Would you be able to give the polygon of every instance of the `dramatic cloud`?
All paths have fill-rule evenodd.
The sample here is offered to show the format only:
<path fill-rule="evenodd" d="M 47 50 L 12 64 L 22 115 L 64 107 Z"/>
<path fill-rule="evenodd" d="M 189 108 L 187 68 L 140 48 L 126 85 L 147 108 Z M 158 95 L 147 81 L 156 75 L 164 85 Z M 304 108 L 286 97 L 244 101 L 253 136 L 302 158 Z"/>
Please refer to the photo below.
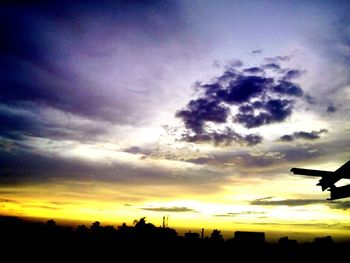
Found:
<path fill-rule="evenodd" d="M 51 1 L 30 1 L 24 4 L 14 1 L 1 4 L 0 18 L 2 42 L 0 46 L 0 68 L 3 73 L 0 79 L 1 90 L 0 95 L 0 136 L 13 138 L 22 135 L 60 139 L 84 140 L 95 139 L 97 135 L 105 135 L 105 131 L 112 125 L 139 124 L 146 119 L 153 105 L 151 100 L 145 101 L 142 91 L 147 92 L 146 82 L 150 84 L 154 75 L 161 74 L 160 66 L 163 52 L 168 60 L 171 47 L 167 49 L 168 37 L 174 38 L 183 26 L 176 3 L 168 1 L 157 2 L 153 1 L 135 1 L 128 3 L 124 1 L 63 1 L 58 3 Z M 165 47 L 154 56 L 144 52 L 155 43 Z M 153 84 L 148 96 L 153 97 L 152 92 L 157 93 Z M 141 86 L 140 90 L 132 88 L 136 86 Z M 152 62 L 147 56 L 155 58 Z M 139 52 L 136 56 L 135 49 Z"/>
<path fill-rule="evenodd" d="M 288 142 L 293 141 L 296 139 L 313 140 L 318 139 L 320 138 L 320 134 L 325 133 L 329 132 L 328 131 L 327 129 L 322 129 L 318 131 L 305 132 L 305 131 L 294 132 L 293 134 L 289 135 L 284 135 L 280 137 L 280 140 L 283 141 Z"/>
<path fill-rule="evenodd" d="M 186 207 L 146 207 L 144 208 L 140 208 L 143 210 L 158 212 L 196 212 L 196 210 Z"/>
<path fill-rule="evenodd" d="M 281 80 L 278 85 L 274 87 L 274 91 L 277 93 L 293 96 L 300 97 L 303 95 L 303 92 L 299 85 L 295 84 L 285 80 Z"/>
<path fill-rule="evenodd" d="M 209 90 L 212 94 L 211 94 L 214 99 L 217 99 L 222 102 L 226 102 L 228 104 L 240 104 L 245 102 L 249 102 L 251 99 L 259 97 L 263 91 L 269 88 L 270 85 L 272 85 L 272 79 L 258 76 L 246 76 L 238 73 L 231 76 L 230 79 L 229 74 L 234 72 L 226 72 L 219 78 L 224 81 L 229 83 L 226 87 L 221 86 L 221 83 L 216 83 L 217 86 L 214 92 L 211 86 Z M 248 70 L 256 71 L 256 68 L 249 68 Z M 203 86 L 203 88 L 208 88 L 208 86 Z"/>
<path fill-rule="evenodd" d="M 292 101 L 284 99 L 272 99 L 265 102 L 255 102 L 251 104 L 243 105 L 247 107 L 240 107 L 240 112 L 233 117 L 233 120 L 238 123 L 241 124 L 247 128 L 253 128 L 278 122 L 284 121 L 287 117 L 291 115 L 292 109 Z M 246 109 L 250 106 L 252 111 Z M 260 112 L 256 114 L 254 111 L 256 110 Z"/>
<path fill-rule="evenodd" d="M 90 220 L 100 218 L 109 222 L 123 222 L 139 215 L 155 220 L 162 214 L 173 214 L 179 227 L 199 221 L 210 226 L 218 223 L 225 231 L 242 222 L 244 229 L 254 231 L 254 224 L 268 224 L 266 230 L 290 229 L 285 223 L 300 225 L 302 231 L 320 232 L 314 226 L 333 221 L 344 227 L 343 237 L 348 223 L 348 202 L 328 202 L 316 185 L 318 179 L 293 176 L 289 169 L 296 167 L 333 170 L 349 157 L 349 76 L 350 53 L 348 4 L 329 1 L 311 3 L 283 1 L 277 4 L 272 1 L 203 1 L 108 0 L 29 1 L 2 1 L 0 5 L 0 32 L 2 37 L 0 45 L 0 212 L 32 216 L 45 215 Z M 316 192 L 307 194 L 309 182 Z M 323 128 L 333 129 L 329 136 Z M 247 200 L 244 195 L 258 196 Z M 275 196 L 255 200 L 259 196 Z"/>
<path fill-rule="evenodd" d="M 287 60 L 287 57 L 277 57 L 273 59 L 266 59 L 275 61 L 260 67 L 250 67 L 239 71 L 232 67 L 227 67 L 223 74 L 210 83 L 203 84 L 199 82 L 195 84 L 200 93 L 198 98 L 190 101 L 187 105 L 186 109 L 180 110 L 176 113 L 176 117 L 180 118 L 184 122 L 187 132 L 183 135 L 182 139 L 186 141 L 195 142 L 211 142 L 217 145 L 229 145 L 233 142 L 245 142 L 250 146 L 260 143 L 263 138 L 259 135 L 254 134 L 245 135 L 241 135 L 234 131 L 230 126 L 233 122 L 241 125 L 248 129 L 285 121 L 292 114 L 295 98 L 303 97 L 303 91 L 300 86 L 291 80 L 303 73 L 299 70 L 295 69 L 281 70 L 278 61 Z M 211 131 L 206 127 L 210 124 L 223 124 L 227 125 L 226 129 L 222 130 L 215 129 Z M 270 77 L 266 76 L 265 69 L 273 69 L 278 70 L 280 74 L 274 75 Z M 233 115 L 233 108 L 235 108 L 239 111 Z"/>
<path fill-rule="evenodd" d="M 203 127 L 204 123 L 208 121 L 216 123 L 225 123 L 228 117 L 229 109 L 226 107 L 219 105 L 219 101 L 215 101 L 206 99 L 199 99 L 195 100 L 191 100 L 188 105 L 188 109 L 177 112 L 176 116 L 184 120 L 185 127 L 193 131 L 198 134 L 202 134 L 204 130 L 203 131 Z"/>

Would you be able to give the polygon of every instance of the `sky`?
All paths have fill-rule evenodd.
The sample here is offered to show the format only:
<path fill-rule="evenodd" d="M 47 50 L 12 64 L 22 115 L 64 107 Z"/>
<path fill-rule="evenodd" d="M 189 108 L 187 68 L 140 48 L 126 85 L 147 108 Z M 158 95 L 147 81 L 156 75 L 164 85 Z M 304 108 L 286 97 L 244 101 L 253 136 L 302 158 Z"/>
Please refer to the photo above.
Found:
<path fill-rule="evenodd" d="M 319 179 L 293 175 L 289 169 L 298 167 L 333 171 L 350 159 L 350 103 L 350 4 L 346 1 L 102 1 L 5 1 L 0 4 L 0 28 L 2 37 L 0 52 L 0 214 L 60 219 L 96 221 L 115 224 L 145 217 L 150 222 L 161 226 L 163 216 L 169 216 L 169 227 L 217 229 L 224 231 L 266 231 L 267 238 L 278 235 L 302 238 L 330 235 L 337 239 L 350 238 L 350 200 L 326 201 L 330 193 L 315 186 Z M 347 184 L 346 180 L 341 180 L 337 185 Z"/>

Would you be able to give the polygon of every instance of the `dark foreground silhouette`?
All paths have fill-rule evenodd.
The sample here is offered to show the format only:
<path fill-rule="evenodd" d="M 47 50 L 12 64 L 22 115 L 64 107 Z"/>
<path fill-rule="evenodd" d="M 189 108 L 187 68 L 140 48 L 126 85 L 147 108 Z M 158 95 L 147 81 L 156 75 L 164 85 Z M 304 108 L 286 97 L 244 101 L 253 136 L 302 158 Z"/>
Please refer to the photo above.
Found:
<path fill-rule="evenodd" d="M 11 259 L 7 262 L 16 262 L 20 260 L 28 261 L 32 260 L 50 262 L 69 262 L 73 260 L 83 261 L 110 262 L 131 262 L 135 261 L 152 262 L 202 262 L 240 262 L 240 260 L 266 262 L 291 262 L 297 260 L 322 260 L 333 261 L 337 259 L 347 258 L 350 247 L 350 243 L 334 243 L 330 236 L 316 238 L 313 242 L 300 244 L 295 240 L 291 240 L 286 237 L 280 238 L 278 243 L 274 244 L 265 242 L 265 234 L 261 232 L 248 232 L 236 231 L 233 237 L 225 240 L 219 230 L 213 230 L 211 234 L 205 237 L 203 233 L 188 232 L 181 236 L 174 229 L 167 227 L 157 227 L 151 223 L 147 223 L 144 217 L 135 221 L 131 227 L 125 224 L 116 227 L 109 225 L 103 226 L 97 221 L 90 226 L 81 225 L 75 228 L 57 225 L 54 220 L 50 220 L 45 223 L 25 221 L 15 217 L 0 217 L 0 231 L 1 257 Z"/>

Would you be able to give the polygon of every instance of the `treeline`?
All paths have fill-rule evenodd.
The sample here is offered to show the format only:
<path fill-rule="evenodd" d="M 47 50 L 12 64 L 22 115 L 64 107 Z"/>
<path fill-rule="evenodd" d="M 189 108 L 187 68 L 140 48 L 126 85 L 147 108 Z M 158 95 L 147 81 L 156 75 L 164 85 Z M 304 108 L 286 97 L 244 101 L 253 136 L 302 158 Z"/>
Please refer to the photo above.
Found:
<path fill-rule="evenodd" d="M 165 259 L 173 261 L 177 260 L 194 262 L 211 260 L 215 261 L 222 260 L 236 261 L 233 259 L 267 259 L 271 261 L 308 259 L 313 260 L 318 259 L 322 260 L 346 257 L 350 248 L 349 243 L 334 243 L 331 237 L 316 238 L 314 242 L 299 244 L 294 240 L 290 240 L 286 237 L 281 238 L 278 244 L 266 243 L 264 239 L 254 239 L 254 235 L 247 239 L 230 238 L 225 241 L 219 229 L 213 230 L 210 235 L 206 237 L 202 233 L 188 232 L 182 237 L 174 229 L 167 227 L 157 227 L 151 223 L 148 223 L 144 217 L 134 221 L 133 225 L 123 224 L 119 226 L 103 225 L 97 221 L 88 226 L 82 225 L 75 228 L 57 225 L 54 220 L 50 220 L 45 223 L 25 221 L 14 217 L 0 217 L 0 235 L 1 251 L 3 255 L 9 254 L 13 260 L 27 258 L 46 261 L 55 260 L 66 260 L 70 259 L 88 261 L 95 259 L 101 262 L 111 257 L 119 260 L 123 257 L 131 260 L 148 260 L 159 261 Z M 239 234 L 244 237 L 244 231 Z"/>

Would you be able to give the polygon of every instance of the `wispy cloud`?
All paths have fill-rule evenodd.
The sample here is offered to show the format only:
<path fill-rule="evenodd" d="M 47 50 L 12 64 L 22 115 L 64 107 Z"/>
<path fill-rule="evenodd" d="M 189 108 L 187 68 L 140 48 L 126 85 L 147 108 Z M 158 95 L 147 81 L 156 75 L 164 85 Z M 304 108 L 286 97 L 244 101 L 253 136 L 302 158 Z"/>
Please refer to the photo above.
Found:
<path fill-rule="evenodd" d="M 149 211 L 160 212 L 197 212 L 197 211 L 191 208 L 187 207 L 142 207 L 144 208 L 140 208 L 140 209 Z"/>
<path fill-rule="evenodd" d="M 59 210 L 62 208 L 50 206 L 40 205 L 22 205 L 23 208 L 36 208 L 52 210 Z"/>
<path fill-rule="evenodd" d="M 263 52 L 263 50 L 261 49 L 256 49 L 251 52 L 253 54 L 262 54 Z"/>
<path fill-rule="evenodd" d="M 262 215 L 266 214 L 265 212 L 251 211 L 244 211 L 240 212 L 230 212 L 223 214 L 219 214 L 213 215 L 216 217 L 234 217 L 244 215 Z"/>
<path fill-rule="evenodd" d="M 3 203 L 18 203 L 18 201 L 12 199 L 4 198 L 0 198 L 0 202 Z"/>
<path fill-rule="evenodd" d="M 273 197 L 265 197 L 267 198 L 256 199 L 250 202 L 251 205 L 255 205 L 272 206 L 301 206 L 319 204 L 324 204 L 325 202 L 325 200 L 317 199 L 294 199 L 276 200 L 272 200 Z"/>

